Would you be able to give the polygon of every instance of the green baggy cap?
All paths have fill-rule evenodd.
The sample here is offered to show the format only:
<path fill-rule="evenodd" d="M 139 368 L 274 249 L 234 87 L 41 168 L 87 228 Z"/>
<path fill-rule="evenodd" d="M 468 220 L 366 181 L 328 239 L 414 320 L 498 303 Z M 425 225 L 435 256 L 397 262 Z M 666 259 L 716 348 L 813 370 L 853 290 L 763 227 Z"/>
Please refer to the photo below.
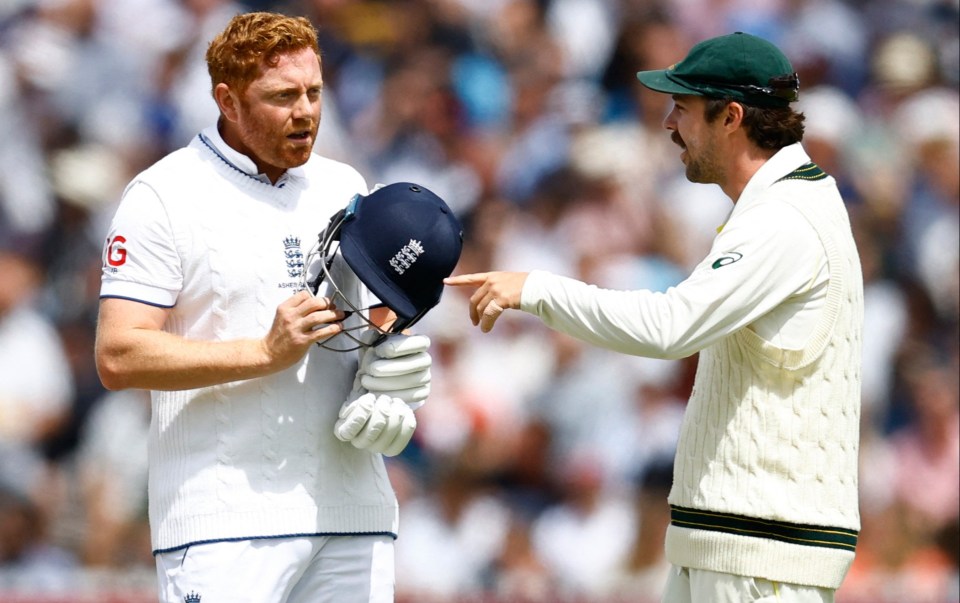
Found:
<path fill-rule="evenodd" d="M 663 70 L 640 71 L 637 75 L 639 81 L 645 86 L 653 90 L 670 94 L 695 95 L 717 98 L 729 98 L 745 104 L 766 107 L 784 107 L 798 99 L 799 79 L 788 59 L 775 45 L 758 37 L 741 32 L 709 39 L 696 44 L 682 61 Z"/>

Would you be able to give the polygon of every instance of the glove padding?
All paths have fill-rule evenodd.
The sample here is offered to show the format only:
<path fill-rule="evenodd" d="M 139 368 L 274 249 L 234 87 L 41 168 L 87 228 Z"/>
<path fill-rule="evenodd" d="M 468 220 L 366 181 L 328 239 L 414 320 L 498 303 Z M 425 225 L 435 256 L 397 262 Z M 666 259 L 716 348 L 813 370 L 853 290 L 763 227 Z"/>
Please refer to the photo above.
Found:
<path fill-rule="evenodd" d="M 394 456 L 400 453 L 410 441 L 417 425 L 414 412 L 403 400 L 385 395 L 360 391 L 354 394 L 342 406 L 334 430 L 336 437 L 342 441 L 351 443 L 354 447 L 389 456 Z"/>
<path fill-rule="evenodd" d="M 430 392 L 432 359 L 428 351 L 430 339 L 423 335 L 390 334 L 386 340 L 375 347 L 366 349 L 362 354 L 358 374 L 360 387 L 370 392 L 401 399 L 415 409 L 423 405 Z"/>

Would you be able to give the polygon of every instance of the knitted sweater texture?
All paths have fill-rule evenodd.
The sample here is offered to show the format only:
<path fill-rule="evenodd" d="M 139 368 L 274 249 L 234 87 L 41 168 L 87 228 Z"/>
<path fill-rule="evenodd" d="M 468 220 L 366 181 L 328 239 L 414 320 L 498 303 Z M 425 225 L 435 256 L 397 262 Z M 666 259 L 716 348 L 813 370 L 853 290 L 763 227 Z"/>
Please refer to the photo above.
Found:
<path fill-rule="evenodd" d="M 698 368 L 678 442 L 670 500 L 672 515 L 666 538 L 666 557 L 674 565 L 832 589 L 838 588 L 852 563 L 859 529 L 858 492 L 858 458 L 863 287 L 861 270 L 848 216 L 834 180 L 816 167 L 798 143 L 779 151 L 752 177 L 709 254 L 686 280 L 664 292 L 607 290 L 540 271 L 530 272 L 521 295 L 521 309 L 539 316 L 548 326 L 603 347 L 631 354 L 676 359 L 699 352 Z"/>
<path fill-rule="evenodd" d="M 396 535 L 397 503 L 381 457 L 337 440 L 332 432 L 340 406 L 349 394 L 357 364 L 356 353 L 335 353 L 314 346 L 298 364 L 267 377 L 184 391 L 154 391 L 150 442 L 149 510 L 154 550 L 166 551 L 202 542 L 283 536 L 368 533 Z M 164 330 L 186 338 L 214 341 L 263 337 L 270 328 L 278 305 L 298 289 L 304 254 L 330 219 L 354 194 L 367 192 L 363 178 L 350 166 L 315 156 L 280 186 L 262 182 L 227 162 L 202 135 L 137 176 L 122 203 L 111 234 L 122 233 L 125 225 L 136 224 L 137 232 L 126 235 L 130 262 L 105 278 L 102 295 L 127 297 L 162 306 L 165 295 L 174 300 Z M 161 204 L 149 215 L 162 216 L 145 226 L 130 218 L 144 202 Z M 152 229 L 163 233 L 153 239 L 170 243 L 143 245 L 135 233 L 148 235 Z"/>
<path fill-rule="evenodd" d="M 831 279 L 820 323 L 803 350 L 783 350 L 770 345 L 749 329 L 743 329 L 700 352 L 695 384 L 681 431 L 670 500 L 675 517 L 666 537 L 667 556 L 674 564 L 792 583 L 837 589 L 852 563 L 859 522 L 857 480 L 862 310 L 862 276 L 846 213 L 831 178 L 814 182 L 788 180 L 771 187 L 780 202 L 792 204 L 817 231 L 827 253 Z"/>

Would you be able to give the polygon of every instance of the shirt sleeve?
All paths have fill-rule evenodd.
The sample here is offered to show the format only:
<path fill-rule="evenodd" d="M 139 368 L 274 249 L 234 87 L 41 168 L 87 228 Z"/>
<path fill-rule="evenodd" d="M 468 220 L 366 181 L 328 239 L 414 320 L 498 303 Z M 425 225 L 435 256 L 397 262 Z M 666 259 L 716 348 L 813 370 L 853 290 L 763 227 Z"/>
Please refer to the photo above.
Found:
<path fill-rule="evenodd" d="M 522 291 L 521 309 L 540 317 L 546 325 L 590 343 L 624 353 L 670 359 L 686 357 L 753 323 L 790 298 L 809 291 L 825 263 L 825 253 L 816 232 L 795 209 L 784 204 L 772 203 L 752 208 L 727 225 L 716 238 L 709 254 L 684 281 L 664 292 L 606 290 L 572 279 L 536 270 L 529 275 Z"/>
<path fill-rule="evenodd" d="M 173 307 L 183 284 L 180 258 L 176 248 L 175 237 L 169 218 L 160 200 L 152 188 L 143 183 L 134 183 L 126 190 L 111 224 L 104 246 L 100 298 L 111 297 L 129 299 L 163 307 Z"/>

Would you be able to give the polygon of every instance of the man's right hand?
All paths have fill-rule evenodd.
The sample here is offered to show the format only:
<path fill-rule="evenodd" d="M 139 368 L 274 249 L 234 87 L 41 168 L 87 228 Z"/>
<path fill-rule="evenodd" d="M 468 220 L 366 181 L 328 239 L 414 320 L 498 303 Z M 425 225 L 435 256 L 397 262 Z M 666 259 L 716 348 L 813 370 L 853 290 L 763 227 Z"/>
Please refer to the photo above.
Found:
<path fill-rule="evenodd" d="M 401 399 L 415 410 L 422 406 L 429 395 L 431 387 L 431 371 L 432 359 L 429 353 L 430 339 L 424 335 L 410 335 L 399 333 L 388 335 L 384 341 L 375 347 L 366 349 L 362 354 L 358 375 L 360 386 L 367 391 L 377 394 Z"/>
<path fill-rule="evenodd" d="M 329 298 L 312 296 L 308 291 L 300 291 L 278 306 L 271 329 L 262 341 L 264 351 L 272 364 L 279 370 L 290 366 L 302 358 L 312 344 L 326 339 L 341 332 L 343 328 L 341 321 L 345 318 L 346 314 L 335 306 Z"/>
<path fill-rule="evenodd" d="M 493 272 L 478 273 L 453 276 L 443 279 L 446 286 L 477 287 L 470 299 L 470 317 L 473 324 L 480 326 L 482 332 L 489 332 L 502 313 L 508 309 L 520 309 L 522 289 L 529 273 L 525 272 L 514 272 L 497 271 Z"/>
<path fill-rule="evenodd" d="M 361 389 L 351 393 L 351 397 L 342 404 L 334 430 L 335 436 L 341 441 L 351 443 L 354 447 L 374 453 L 380 453 L 386 456 L 395 456 L 402 452 L 412 438 L 417 425 L 416 419 L 413 411 L 403 400 L 385 395 L 366 392 Z"/>

